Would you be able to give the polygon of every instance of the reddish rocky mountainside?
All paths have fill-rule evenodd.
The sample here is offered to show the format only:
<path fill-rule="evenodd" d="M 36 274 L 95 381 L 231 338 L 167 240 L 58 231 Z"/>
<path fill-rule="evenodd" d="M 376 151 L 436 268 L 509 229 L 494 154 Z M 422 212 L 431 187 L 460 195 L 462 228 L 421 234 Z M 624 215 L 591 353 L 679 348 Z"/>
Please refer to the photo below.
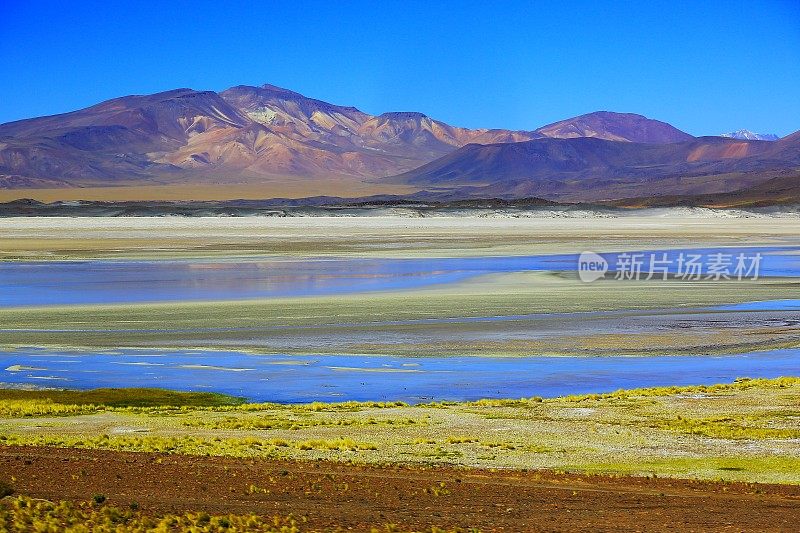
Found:
<path fill-rule="evenodd" d="M 395 112 L 372 116 L 353 107 L 338 106 L 271 85 L 233 87 L 220 93 L 179 89 L 150 95 L 121 97 L 70 113 L 0 124 L 0 187 L 7 188 L 130 185 L 152 185 L 189 182 L 214 183 L 241 183 L 262 178 L 378 178 L 409 171 L 472 143 L 485 144 L 518 142 L 547 137 L 580 137 L 587 136 L 644 143 L 692 137 L 666 124 L 637 115 L 605 112 L 592 113 L 534 131 L 515 131 L 500 129 L 470 129 L 451 126 L 416 112 Z"/>
<path fill-rule="evenodd" d="M 159 183 L 190 179 L 239 181 L 262 177 L 320 177 L 343 176 L 363 178 L 380 177 L 410 170 L 469 143 L 495 143 L 527 140 L 542 136 L 536 133 L 453 127 L 418 113 L 386 113 L 375 117 L 352 107 L 337 106 L 270 85 L 259 87 L 238 86 L 219 93 L 181 89 L 145 96 L 126 96 L 70 113 L 0 124 L 0 187 L 21 187 L 114 184 L 121 182 Z"/>

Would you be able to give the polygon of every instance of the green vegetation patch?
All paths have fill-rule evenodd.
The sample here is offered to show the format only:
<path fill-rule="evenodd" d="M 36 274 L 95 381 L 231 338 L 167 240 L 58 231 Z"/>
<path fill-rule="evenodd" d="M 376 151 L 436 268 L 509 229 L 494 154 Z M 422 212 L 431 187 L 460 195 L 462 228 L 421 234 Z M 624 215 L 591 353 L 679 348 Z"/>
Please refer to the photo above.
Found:
<path fill-rule="evenodd" d="M 375 444 L 357 441 L 349 438 L 319 439 L 293 441 L 282 439 L 261 439 L 252 437 L 232 438 L 182 436 L 178 437 L 168 437 L 151 435 L 143 436 L 114 436 L 104 435 L 87 437 L 71 435 L 55 435 L 47 434 L 33 435 L 3 434 L 0 438 L 0 444 L 5 445 L 62 447 L 69 448 L 93 449 L 212 456 L 249 457 L 259 456 L 278 457 L 280 448 L 291 448 L 303 451 L 319 450 L 324 451 L 373 451 L 378 449 Z"/>
<path fill-rule="evenodd" d="M 739 420 L 729 417 L 688 418 L 679 415 L 675 419 L 651 421 L 649 425 L 654 428 L 663 429 L 694 435 L 725 439 L 749 439 L 753 440 L 776 439 L 793 439 L 800 438 L 800 430 L 746 425 L 741 422 L 757 423 L 762 420 L 758 417 L 745 417 Z"/>
<path fill-rule="evenodd" d="M 390 426 L 399 427 L 425 424 L 426 420 L 418 420 L 411 418 L 394 419 L 356 418 L 323 419 L 313 418 L 282 418 L 270 416 L 263 417 L 227 417 L 215 420 L 197 419 L 184 422 L 185 427 L 199 427 L 211 429 L 258 430 L 283 429 L 296 430 L 314 427 L 351 427 Z"/>
<path fill-rule="evenodd" d="M 0 502 L 0 532 L 25 533 L 32 531 L 48 532 L 83 533 L 90 531 L 94 533 L 112 533 L 127 532 L 131 533 L 187 531 L 196 532 L 216 532 L 221 531 L 267 533 L 308 533 L 319 530 L 307 527 L 307 518 L 303 516 L 265 516 L 253 514 L 235 514 L 213 515 L 203 512 L 191 512 L 180 514 L 151 515 L 140 511 L 133 505 L 125 510 L 105 503 L 105 498 L 98 494 L 93 500 L 79 503 L 65 501 L 53 502 L 25 497 L 18 497 Z M 402 533 L 407 532 L 389 524 L 384 525 L 376 524 L 370 531 Z M 434 487 L 433 495 L 440 496 L 449 494 L 447 488 L 441 484 Z M 455 530 L 430 527 L 423 530 L 432 533 L 454 533 Z"/>
<path fill-rule="evenodd" d="M 301 528 L 302 522 L 290 517 L 270 517 L 247 514 L 210 515 L 204 512 L 157 516 L 149 516 L 137 510 L 125 509 L 105 505 L 96 501 L 76 503 L 63 501 L 55 502 L 20 497 L 2 502 L 0 506 L 0 530 L 11 532 L 45 531 L 82 532 L 90 531 L 101 533 L 107 532 L 184 531 L 249 531 L 267 533 L 299 533 L 305 530 Z"/>
<path fill-rule="evenodd" d="M 55 403 L 48 399 L 32 399 L 28 400 L 0 400 L 0 417 L 8 418 L 42 417 L 65 416 L 72 416 L 97 412 L 98 408 L 93 405 L 86 405 L 64 404 Z"/>
<path fill-rule="evenodd" d="M 729 392 L 742 391 L 755 388 L 778 389 L 785 389 L 800 385 L 800 377 L 780 377 L 775 379 L 759 378 L 755 379 L 747 378 L 739 378 L 730 383 L 709 385 L 657 387 L 633 389 L 621 389 L 611 393 L 599 394 L 572 395 L 563 397 L 558 400 L 572 402 L 585 402 L 601 400 L 621 400 L 652 396 L 652 397 L 669 396 L 680 394 L 715 394 Z"/>
<path fill-rule="evenodd" d="M 207 392 L 184 392 L 155 388 L 101 388 L 88 390 L 32 390 L 0 389 L 0 402 L 25 400 L 47 402 L 54 404 L 79 406 L 84 405 L 91 405 L 113 407 L 207 407 L 239 405 L 246 401 L 242 398 L 238 398 L 222 394 Z"/>
<path fill-rule="evenodd" d="M 798 483 L 796 473 L 800 471 L 800 457 L 781 456 L 747 457 L 712 457 L 684 457 L 666 458 L 644 461 L 632 459 L 622 462 L 570 465 L 563 467 L 563 470 L 606 474 L 613 473 L 637 475 L 653 475 L 686 478 L 698 478 L 727 481 L 751 482 L 755 479 L 768 479 L 773 483 Z"/>

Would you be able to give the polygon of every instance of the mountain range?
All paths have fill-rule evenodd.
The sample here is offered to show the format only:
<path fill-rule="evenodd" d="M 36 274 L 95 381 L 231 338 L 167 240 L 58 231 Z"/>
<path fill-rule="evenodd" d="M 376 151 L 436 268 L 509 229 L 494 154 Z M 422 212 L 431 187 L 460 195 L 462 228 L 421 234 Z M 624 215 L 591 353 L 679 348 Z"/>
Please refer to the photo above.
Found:
<path fill-rule="evenodd" d="M 796 134 L 769 143 L 744 130 L 718 137 L 694 137 L 666 123 L 634 114 L 599 111 L 529 130 L 471 129 L 452 126 L 417 112 L 391 112 L 373 116 L 354 107 L 334 105 L 271 85 L 233 87 L 221 92 L 180 89 L 149 95 L 125 96 L 65 114 L 22 120 L 0 125 L 0 189 L 6 189 L 5 198 L 35 196 L 36 189 L 77 199 L 91 190 L 117 191 L 122 200 L 132 187 L 157 192 L 178 187 L 183 195 L 202 190 L 211 199 L 229 198 L 245 189 L 250 197 L 267 197 L 301 183 L 295 195 L 346 194 L 356 189 L 359 195 L 385 193 L 449 195 L 455 198 L 495 197 L 499 198 L 538 197 L 561 201 L 590 201 L 659 195 L 727 193 L 800 171 L 800 140 Z"/>
<path fill-rule="evenodd" d="M 466 144 L 521 141 L 541 137 L 538 133 L 453 127 L 418 113 L 386 113 L 375 117 L 352 107 L 333 105 L 267 84 L 261 87 L 236 86 L 220 93 L 182 89 L 144 96 L 129 96 L 111 100 L 79 111 L 0 125 L 0 183 L 7 187 L 97 185 L 126 183 L 192 181 L 251 181 L 266 177 L 332 178 L 337 177 L 375 178 L 410 170 Z"/>
<path fill-rule="evenodd" d="M 534 196 L 551 200 L 575 202 L 609 200 L 618 198 L 672 194 L 700 194 L 728 192 L 752 185 L 786 173 L 800 173 L 800 137 L 796 134 L 777 141 L 744 141 L 719 137 L 701 137 L 678 143 L 652 144 L 612 141 L 597 138 L 541 139 L 514 143 L 483 145 L 472 144 L 391 180 L 431 190 L 444 188 L 464 191 L 475 197 L 517 198 Z"/>

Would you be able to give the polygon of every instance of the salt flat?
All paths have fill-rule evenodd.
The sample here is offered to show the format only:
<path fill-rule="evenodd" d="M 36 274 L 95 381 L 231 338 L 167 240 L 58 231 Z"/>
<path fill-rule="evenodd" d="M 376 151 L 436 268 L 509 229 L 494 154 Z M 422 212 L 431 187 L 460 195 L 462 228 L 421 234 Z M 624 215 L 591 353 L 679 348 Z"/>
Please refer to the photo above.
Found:
<path fill-rule="evenodd" d="M 138 217 L 10 218 L 0 219 L 0 257 L 6 259 L 217 257 L 236 255 L 392 257 L 448 257 L 578 252 L 588 249 L 598 251 L 689 246 L 796 244 L 800 242 L 800 217 L 792 213 L 779 213 L 775 216 L 758 215 L 741 211 L 718 211 L 706 209 L 653 210 L 622 212 L 615 216 L 589 211 L 571 212 L 569 217 L 550 211 L 535 212 L 529 216 L 513 216 L 502 212 L 487 210 L 478 215 L 411 218 L 404 216 L 314 217 Z"/>

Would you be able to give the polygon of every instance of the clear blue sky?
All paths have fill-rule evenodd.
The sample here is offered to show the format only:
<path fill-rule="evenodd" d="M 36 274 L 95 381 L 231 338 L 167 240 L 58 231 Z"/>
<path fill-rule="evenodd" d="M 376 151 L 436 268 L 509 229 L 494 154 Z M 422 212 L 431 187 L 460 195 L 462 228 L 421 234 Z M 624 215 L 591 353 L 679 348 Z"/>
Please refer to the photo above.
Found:
<path fill-rule="evenodd" d="M 800 0 L 583 2 L 537 1 L 331 1 L 115 2 L 51 2 L 0 0 L 0 55 L 3 77 L 0 86 L 0 122 L 73 110 L 121 95 L 149 93 L 180 87 L 221 90 L 233 85 L 271 83 L 337 104 L 352 105 L 371 113 L 412 109 L 459 126 L 530 129 L 564 118 L 596 110 L 635 112 L 666 121 L 692 134 L 714 134 L 741 128 L 784 135 L 800 128 Z"/>

